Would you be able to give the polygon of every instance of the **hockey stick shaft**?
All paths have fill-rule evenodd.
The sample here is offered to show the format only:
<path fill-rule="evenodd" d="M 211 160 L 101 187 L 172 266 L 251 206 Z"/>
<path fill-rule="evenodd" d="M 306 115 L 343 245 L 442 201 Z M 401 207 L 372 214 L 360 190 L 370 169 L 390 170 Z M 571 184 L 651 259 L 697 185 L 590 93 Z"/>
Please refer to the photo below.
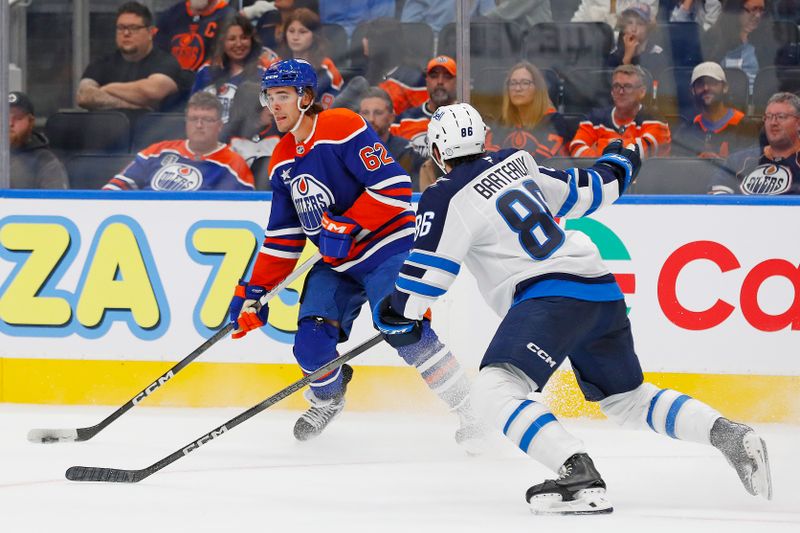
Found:
<path fill-rule="evenodd" d="M 55 430 L 41 429 L 34 429 L 29 432 L 28 441 L 46 443 L 68 441 L 84 441 L 89 440 L 145 398 L 160 388 L 190 363 L 196 359 L 234 329 L 234 323 L 228 323 L 205 342 L 125 403 L 103 420 L 94 426 L 74 429 L 59 429 Z M 292 283 L 304 274 L 322 258 L 319 252 L 305 261 L 280 283 L 269 292 L 259 299 L 258 307 L 265 305 L 273 298 Z"/>
<path fill-rule="evenodd" d="M 72 481 L 87 481 L 129 483 L 137 483 L 222 435 L 283 399 L 296 392 L 315 380 L 334 370 L 382 341 L 382 335 L 378 334 L 328 363 L 312 373 L 297 381 L 252 407 L 148 467 L 138 470 L 130 470 L 98 467 L 72 466 L 66 472 L 66 478 Z"/>

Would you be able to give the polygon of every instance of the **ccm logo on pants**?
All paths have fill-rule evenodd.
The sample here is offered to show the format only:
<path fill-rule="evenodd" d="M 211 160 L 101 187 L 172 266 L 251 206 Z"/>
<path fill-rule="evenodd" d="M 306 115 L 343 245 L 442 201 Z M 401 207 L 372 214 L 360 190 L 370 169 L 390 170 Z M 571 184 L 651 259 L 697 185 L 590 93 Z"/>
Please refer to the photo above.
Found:
<path fill-rule="evenodd" d="M 553 369 L 556 365 L 556 362 L 542 349 L 532 342 L 527 343 L 527 349 L 535 354 Z"/>

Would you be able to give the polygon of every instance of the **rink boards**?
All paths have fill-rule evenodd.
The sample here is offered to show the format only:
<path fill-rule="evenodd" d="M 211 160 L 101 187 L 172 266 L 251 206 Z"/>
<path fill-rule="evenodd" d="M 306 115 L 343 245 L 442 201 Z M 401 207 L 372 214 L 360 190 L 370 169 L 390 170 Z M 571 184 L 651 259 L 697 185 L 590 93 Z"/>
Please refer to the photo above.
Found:
<path fill-rule="evenodd" d="M 123 194 L 69 191 L 51 194 L 0 191 L 0 402 L 120 405 L 204 341 L 224 323 L 233 285 L 250 266 L 261 240 L 271 204 L 269 193 Z M 726 415 L 757 421 L 800 421 L 800 247 L 794 233 L 800 224 L 800 200 L 763 198 L 630 197 L 588 219 L 567 222 L 567 228 L 585 232 L 597 245 L 626 295 L 638 353 L 649 379 L 711 402 Z M 150 405 L 221 406 L 253 404 L 300 376 L 291 353 L 302 279 L 271 303 L 270 325 L 238 341 L 224 339 L 143 402 Z M 383 344 L 354 361 L 357 367 L 348 408 L 363 410 L 440 408 L 415 373 Z M 474 373 L 499 320 L 485 304 L 466 268 L 452 289 L 434 308 L 434 324 L 469 372 Z M 581 400 L 568 369 L 550 382 L 547 392 L 560 415 L 594 415 L 598 412 Z M 375 331 L 363 312 L 346 347 L 365 339 Z M 295 394 L 283 406 L 298 409 L 304 402 Z"/>

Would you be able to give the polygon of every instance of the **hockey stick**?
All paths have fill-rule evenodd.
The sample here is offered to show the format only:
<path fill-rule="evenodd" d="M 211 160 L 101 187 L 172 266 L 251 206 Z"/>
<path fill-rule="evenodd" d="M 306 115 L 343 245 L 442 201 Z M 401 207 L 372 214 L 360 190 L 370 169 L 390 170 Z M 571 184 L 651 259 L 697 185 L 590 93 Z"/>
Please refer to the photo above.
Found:
<path fill-rule="evenodd" d="M 378 334 L 359 345 L 308 375 L 252 407 L 183 447 L 146 468 L 135 470 L 97 467 L 75 466 L 68 468 L 65 475 L 68 480 L 75 481 L 91 481 L 121 483 L 137 483 L 211 441 L 221 436 L 243 422 L 247 420 L 304 387 L 311 382 L 334 370 L 382 341 L 382 335 Z"/>
<path fill-rule="evenodd" d="M 27 437 L 29 441 L 37 443 L 73 442 L 89 440 L 145 398 L 161 387 L 176 374 L 233 330 L 233 323 L 229 323 L 205 341 L 205 342 L 110 415 L 94 426 L 74 429 L 34 429 L 30 430 Z M 321 254 L 317 253 L 304 262 L 271 291 L 260 298 L 256 306 L 260 307 L 264 305 L 282 290 L 302 275 L 321 259 Z"/>

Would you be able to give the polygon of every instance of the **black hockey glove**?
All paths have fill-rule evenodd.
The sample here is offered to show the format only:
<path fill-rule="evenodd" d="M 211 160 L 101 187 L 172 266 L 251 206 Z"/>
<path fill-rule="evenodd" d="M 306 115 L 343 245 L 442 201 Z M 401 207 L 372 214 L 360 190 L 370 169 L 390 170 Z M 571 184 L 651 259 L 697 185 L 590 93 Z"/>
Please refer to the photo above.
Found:
<path fill-rule="evenodd" d="M 607 145 L 603 151 L 601 157 L 596 161 L 595 165 L 603 165 L 609 167 L 615 175 L 619 183 L 620 189 L 621 196 L 636 177 L 641 167 L 641 158 L 638 145 L 630 145 L 633 149 L 623 147 L 623 140 L 617 139 Z"/>
<path fill-rule="evenodd" d="M 396 348 L 406 346 L 420 341 L 422 334 L 422 321 L 409 319 L 403 316 L 393 309 L 391 305 L 391 296 L 386 296 L 375 309 L 373 313 L 373 319 L 375 327 L 381 332 L 387 343 Z"/>

